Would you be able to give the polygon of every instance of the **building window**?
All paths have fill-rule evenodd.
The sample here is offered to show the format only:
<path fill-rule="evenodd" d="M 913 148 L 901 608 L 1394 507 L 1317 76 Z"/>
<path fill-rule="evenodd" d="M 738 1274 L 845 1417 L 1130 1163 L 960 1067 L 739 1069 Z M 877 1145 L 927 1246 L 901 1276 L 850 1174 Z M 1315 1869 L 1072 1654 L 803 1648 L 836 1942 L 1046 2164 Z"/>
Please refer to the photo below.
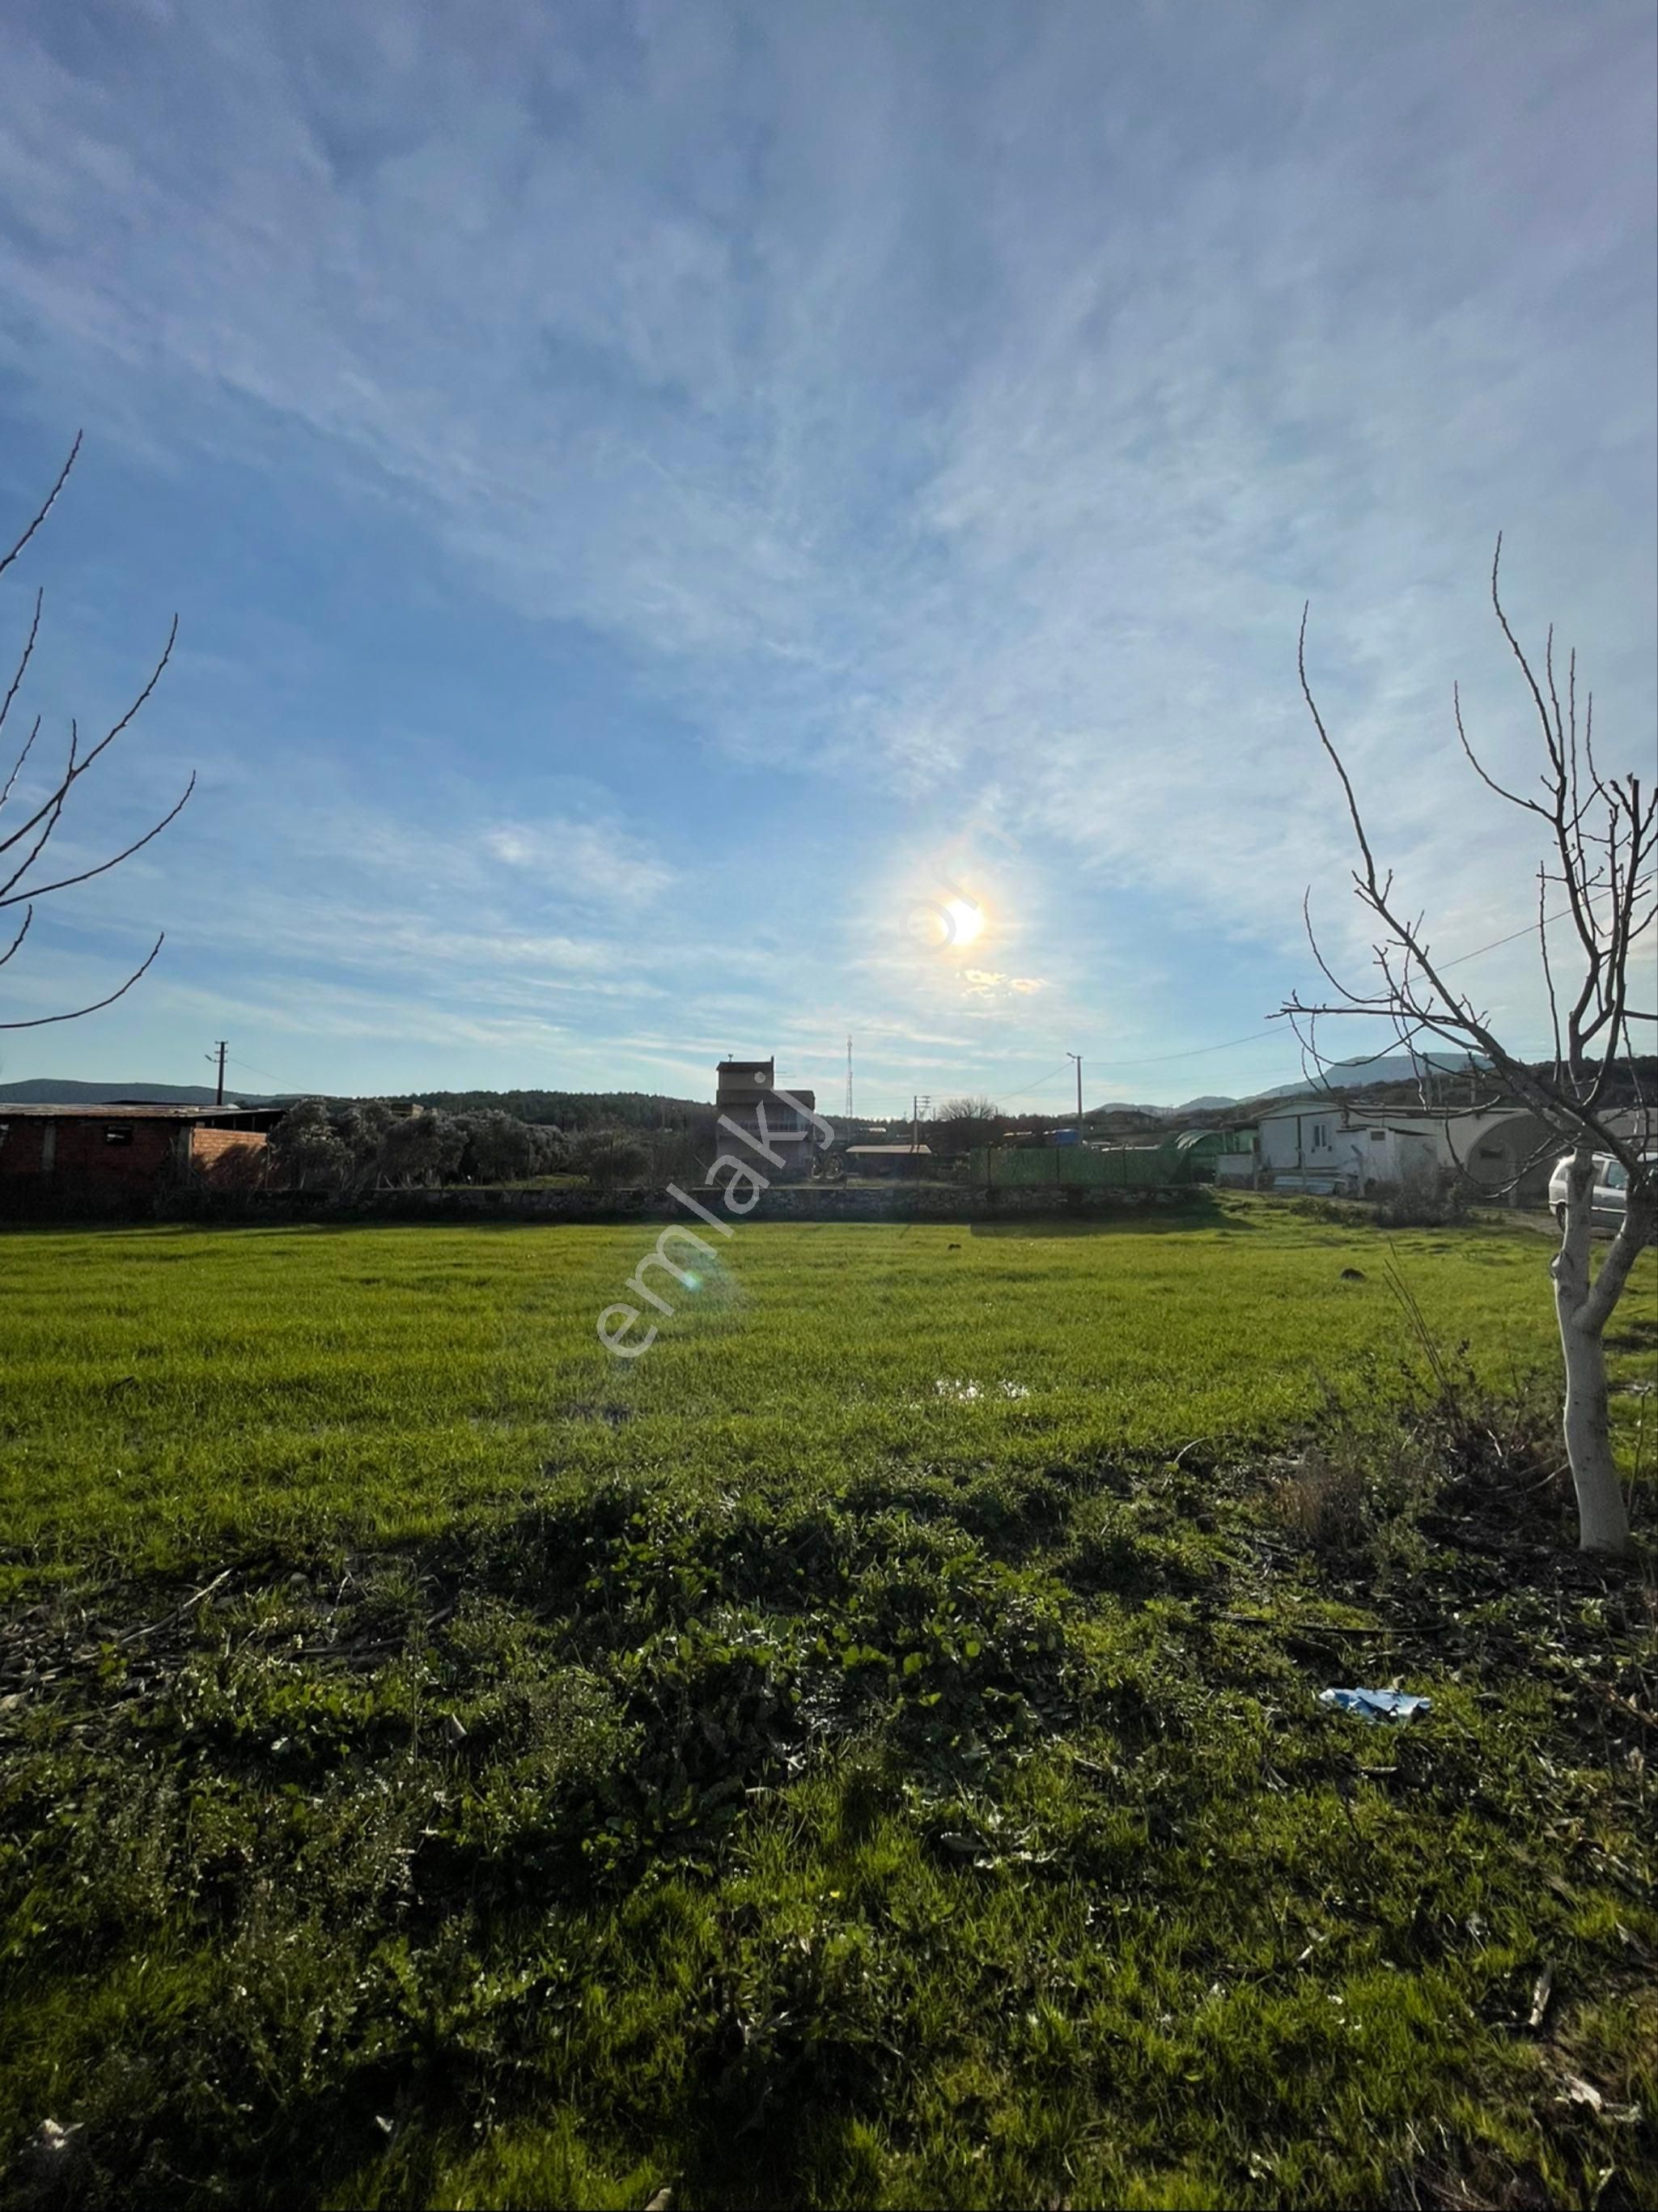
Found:
<path fill-rule="evenodd" d="M 104 1139 L 106 1146 L 131 1146 L 134 1141 L 134 1126 L 131 1123 L 112 1123 L 105 1126 Z"/>
<path fill-rule="evenodd" d="M 791 1109 L 774 1109 L 768 1102 L 764 1106 L 767 1130 L 770 1135 L 798 1135 L 805 1133 L 808 1126 L 805 1118 Z M 728 1116 L 739 1128 L 757 1136 L 759 1127 L 759 1116 L 756 1110 L 747 1107 L 738 1106 L 730 1111 Z"/>
<path fill-rule="evenodd" d="M 1371 1143 L 1385 1143 L 1388 1132 L 1384 1129 L 1373 1129 L 1369 1133 Z"/>
<path fill-rule="evenodd" d="M 1312 1146 L 1315 1151 L 1327 1149 L 1329 1142 L 1328 1125 L 1323 1122 L 1314 1122 L 1312 1128 Z"/>

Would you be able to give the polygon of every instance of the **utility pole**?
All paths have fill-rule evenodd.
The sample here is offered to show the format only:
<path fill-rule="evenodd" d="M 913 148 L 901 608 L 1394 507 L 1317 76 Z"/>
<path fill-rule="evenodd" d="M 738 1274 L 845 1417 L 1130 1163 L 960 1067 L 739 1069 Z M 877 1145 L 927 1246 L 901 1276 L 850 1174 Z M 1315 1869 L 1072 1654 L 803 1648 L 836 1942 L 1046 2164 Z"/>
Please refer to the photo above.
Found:
<path fill-rule="evenodd" d="M 1083 1140 L 1083 1063 L 1081 1055 L 1067 1052 L 1066 1055 L 1075 1062 L 1077 1079 L 1077 1139 L 1079 1145 Z"/>
<path fill-rule="evenodd" d="M 225 1102 L 225 1061 L 228 1047 L 225 1040 L 216 1042 L 216 1105 L 222 1107 Z M 211 1060 L 215 1055 L 210 1053 L 207 1057 Z"/>
<path fill-rule="evenodd" d="M 853 1115 L 853 1040 L 849 1036 L 847 1041 L 847 1069 L 845 1098 L 845 1115 L 849 1121 Z"/>

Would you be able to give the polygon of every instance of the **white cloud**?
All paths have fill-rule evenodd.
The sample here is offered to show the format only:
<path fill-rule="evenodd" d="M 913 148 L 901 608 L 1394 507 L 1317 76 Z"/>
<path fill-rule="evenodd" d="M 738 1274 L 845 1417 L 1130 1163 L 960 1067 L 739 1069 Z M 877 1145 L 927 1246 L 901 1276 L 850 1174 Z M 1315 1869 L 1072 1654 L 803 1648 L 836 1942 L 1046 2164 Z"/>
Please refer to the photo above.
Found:
<path fill-rule="evenodd" d="M 993 971 L 969 968 L 963 971 L 967 996 L 981 1000 L 1001 1000 L 1011 996 L 1029 996 L 1049 988 L 1044 979 L 1013 976 Z"/>
<path fill-rule="evenodd" d="M 567 819 L 504 823 L 486 832 L 482 842 L 488 854 L 505 866 L 533 875 L 556 895 L 618 903 L 643 905 L 658 897 L 675 883 L 675 872 L 655 856 L 643 841 L 610 826 Z"/>

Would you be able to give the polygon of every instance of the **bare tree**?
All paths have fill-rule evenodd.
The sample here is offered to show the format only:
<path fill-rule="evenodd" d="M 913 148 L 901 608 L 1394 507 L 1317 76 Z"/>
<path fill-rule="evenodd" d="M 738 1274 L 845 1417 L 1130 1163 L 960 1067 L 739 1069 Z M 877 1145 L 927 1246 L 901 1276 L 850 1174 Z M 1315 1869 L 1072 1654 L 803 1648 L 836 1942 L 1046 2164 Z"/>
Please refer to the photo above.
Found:
<path fill-rule="evenodd" d="M 963 1097 L 946 1100 L 935 1109 L 931 1120 L 931 1140 L 933 1151 L 949 1153 L 967 1152 L 975 1147 L 995 1143 L 1005 1120 L 994 1101 L 985 1097 Z"/>
<path fill-rule="evenodd" d="M 27 938 L 39 900 L 112 871 L 150 842 L 176 817 L 194 790 L 194 774 L 176 804 L 142 835 L 102 861 L 53 878 L 51 860 L 44 857 L 76 787 L 132 721 L 151 696 L 170 657 L 179 627 L 175 615 L 162 653 L 143 686 L 125 712 L 100 738 L 83 749 L 77 725 L 71 720 L 66 756 L 33 801 L 18 794 L 18 786 L 40 731 L 40 718 L 36 716 L 0 792 L 0 910 L 23 907 L 22 922 L 0 954 L 0 969 L 15 957 Z M 112 1003 L 130 990 L 154 962 L 165 939 L 162 932 L 143 960 L 115 990 L 91 1004 L 58 1013 L 0 1023 L 0 1031 L 27 1029 L 79 1018 Z M 0 556 L 0 574 L 11 567 L 46 520 L 69 478 L 82 443 L 78 432 L 64 464 L 45 501 L 9 550 Z M 3 729 L 27 675 L 39 637 L 44 593 L 39 589 L 18 663 L 0 703 L 0 732 Z M 9 828 L 3 818 L 9 806 L 31 809 Z"/>
<path fill-rule="evenodd" d="M 1560 1247 L 1551 1264 L 1565 1376 L 1564 1427 L 1584 1550 L 1617 1553 L 1629 1547 L 1629 1519 L 1611 1445 L 1603 1334 L 1641 1249 L 1658 1239 L 1658 1176 L 1642 1138 L 1613 1123 L 1611 1111 L 1620 1070 L 1631 1065 L 1630 1024 L 1658 1020 L 1658 1013 L 1631 1006 L 1633 950 L 1654 920 L 1658 806 L 1635 775 L 1603 776 L 1593 750 L 1592 696 L 1586 694 L 1580 727 L 1575 650 L 1568 657 L 1564 707 L 1557 684 L 1552 626 L 1545 647 L 1542 683 L 1507 618 L 1499 592 L 1500 536 L 1491 574 L 1492 605 L 1535 711 L 1545 758 L 1538 798 L 1499 784 L 1476 757 L 1464 727 L 1459 691 L 1454 690 L 1455 723 L 1464 755 L 1490 793 L 1536 818 L 1544 854 L 1538 866 L 1538 947 L 1552 1027 L 1552 1060 L 1538 1063 L 1520 1056 L 1493 1031 L 1487 1014 L 1444 979 L 1450 962 L 1435 957 L 1420 915 L 1412 920 L 1394 898 L 1393 872 L 1379 872 L 1351 780 L 1315 702 L 1306 670 L 1307 609 L 1303 611 L 1298 659 L 1302 690 L 1321 743 L 1340 780 L 1362 862 L 1353 872 L 1354 893 L 1381 933 L 1372 950 L 1380 987 L 1364 991 L 1341 984 L 1319 951 L 1309 914 L 1309 939 L 1334 998 L 1317 1005 L 1294 996 L 1281 1008 L 1315 1059 L 1317 1018 L 1357 1014 L 1387 1018 L 1407 1049 L 1425 1035 L 1481 1055 L 1491 1079 L 1487 1105 L 1518 1099 L 1546 1125 L 1554 1150 L 1570 1153 Z M 1624 1221 L 1597 1271 L 1591 1272 L 1592 1200 L 1597 1152 L 1619 1164 L 1628 1182 Z M 1550 927 L 1561 923 L 1570 946 L 1564 958 L 1551 947 Z"/>

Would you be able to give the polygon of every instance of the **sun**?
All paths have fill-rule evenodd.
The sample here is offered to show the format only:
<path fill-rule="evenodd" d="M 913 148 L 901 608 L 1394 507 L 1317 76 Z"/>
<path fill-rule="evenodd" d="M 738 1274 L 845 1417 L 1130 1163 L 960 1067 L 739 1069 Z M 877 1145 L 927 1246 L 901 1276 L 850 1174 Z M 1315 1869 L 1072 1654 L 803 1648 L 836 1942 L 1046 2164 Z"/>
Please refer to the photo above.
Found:
<path fill-rule="evenodd" d="M 975 893 L 964 888 L 959 879 L 945 876 L 929 892 L 918 890 L 911 908 L 908 927 L 914 932 L 914 942 L 936 953 L 963 951 L 979 945 L 996 920 L 990 908 Z"/>
<path fill-rule="evenodd" d="M 964 897 L 953 897 L 942 903 L 940 909 L 945 922 L 947 943 L 959 946 L 969 945 L 977 939 L 983 929 L 985 917 L 981 908 Z"/>

